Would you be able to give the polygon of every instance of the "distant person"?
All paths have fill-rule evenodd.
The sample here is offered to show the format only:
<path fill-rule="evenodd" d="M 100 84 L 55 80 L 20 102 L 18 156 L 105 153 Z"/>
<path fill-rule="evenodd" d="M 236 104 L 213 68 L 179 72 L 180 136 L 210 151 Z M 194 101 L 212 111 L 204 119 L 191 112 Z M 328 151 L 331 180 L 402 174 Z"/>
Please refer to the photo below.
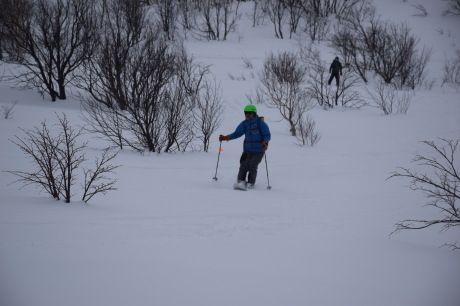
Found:
<path fill-rule="evenodd" d="M 220 135 L 219 137 L 219 141 L 236 139 L 244 135 L 244 139 L 243 152 L 240 159 L 240 165 L 236 183 L 233 188 L 244 190 L 253 188 L 256 181 L 258 167 L 264 156 L 265 152 L 268 148 L 269 141 L 271 140 L 271 134 L 268 126 L 257 114 L 257 108 L 253 105 L 248 105 L 244 108 L 245 120 L 240 123 L 232 134 L 226 136 Z"/>
<path fill-rule="evenodd" d="M 330 74 L 331 72 L 331 75 L 328 82 L 328 85 L 330 85 L 334 77 L 336 78 L 336 84 L 338 88 L 340 81 L 340 76 L 342 76 L 342 65 L 340 62 L 338 57 L 336 57 L 331 64 L 329 71 Z"/>

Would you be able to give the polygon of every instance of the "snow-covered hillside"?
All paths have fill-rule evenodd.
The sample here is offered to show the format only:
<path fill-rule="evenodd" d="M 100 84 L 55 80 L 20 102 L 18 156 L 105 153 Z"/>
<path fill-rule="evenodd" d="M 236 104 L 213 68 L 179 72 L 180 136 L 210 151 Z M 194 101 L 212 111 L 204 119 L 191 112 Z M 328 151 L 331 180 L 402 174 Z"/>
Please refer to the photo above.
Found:
<path fill-rule="evenodd" d="M 240 39 L 231 34 L 226 42 L 187 41 L 187 49 L 199 61 L 212 65 L 211 70 L 221 82 L 225 104 L 225 118 L 211 144 L 210 152 L 189 152 L 181 154 L 141 154 L 127 150 L 121 151 L 114 163 L 122 166 L 117 169 L 118 190 L 94 197 L 89 203 L 56 201 L 32 186 L 19 189 L 20 184 L 10 184 L 17 178 L 3 171 L 0 177 L 0 306 L 177 306 L 181 305 L 252 306 L 382 305 L 453 306 L 459 303 L 460 253 L 441 246 L 445 243 L 460 242 L 458 229 L 442 232 L 436 227 L 390 235 L 396 222 L 407 219 L 432 219 L 441 216 L 439 211 L 423 206 L 427 201 L 426 197 L 405 187 L 410 182 L 399 178 L 385 180 L 400 166 L 417 167 L 409 162 L 416 154 L 429 155 L 434 154 L 420 140 L 458 139 L 460 134 L 460 92 L 447 85 L 440 87 L 445 57 L 453 56 L 455 48 L 460 48 L 460 16 L 441 16 L 447 1 L 421 0 L 374 0 L 383 19 L 407 22 L 421 39 L 420 44 L 434 48 L 428 77 L 437 80 L 432 89 L 418 88 L 407 114 L 384 115 L 377 108 L 365 107 L 359 109 L 340 107 L 328 110 L 318 107 L 309 111 L 323 137 L 315 147 L 300 147 L 277 111 L 258 104 L 258 113 L 264 116 L 273 136 L 265 160 L 260 164 L 256 188 L 246 192 L 231 189 L 237 174 L 243 139 L 223 143 L 217 173 L 218 181 L 214 181 L 219 146 L 218 135 L 231 133 L 244 118 L 243 109 L 248 102 L 246 95 L 254 91 L 257 80 L 253 77 L 270 51 L 296 49 L 296 40 L 274 38 L 271 25 L 253 27 L 244 13 L 240 21 Z M 27 169 L 29 164 L 18 147 L 8 140 L 24 134 L 19 128 L 32 129 L 46 119 L 50 127 L 57 121 L 55 113 L 65 113 L 72 125 L 81 125 L 79 100 L 73 98 L 53 103 L 33 91 L 17 90 L 0 82 L 0 106 L 17 101 L 12 118 L 0 120 L 0 170 L 5 171 Z M 85 134 L 89 143 L 87 155 L 96 155 L 106 144 Z M 325 44 L 319 44 L 323 60 L 329 62 L 336 54 Z M 421 4 L 429 11 L 426 17 L 415 16 L 414 4 Z M 251 10 L 253 2 L 244 2 L 239 6 L 243 13 Z M 252 61 L 254 69 L 244 68 L 242 56 Z M 228 75 L 245 76 L 245 80 L 231 80 Z M 267 169 L 272 190 L 267 190 Z"/>

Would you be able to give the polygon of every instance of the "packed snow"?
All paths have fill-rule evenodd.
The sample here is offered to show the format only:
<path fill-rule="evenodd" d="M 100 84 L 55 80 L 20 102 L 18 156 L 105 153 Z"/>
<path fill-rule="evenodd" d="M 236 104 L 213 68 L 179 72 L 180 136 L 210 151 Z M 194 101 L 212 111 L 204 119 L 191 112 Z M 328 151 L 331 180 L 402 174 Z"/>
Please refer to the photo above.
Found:
<path fill-rule="evenodd" d="M 221 82 L 225 104 L 225 117 L 211 144 L 210 152 L 191 152 L 159 155 L 122 150 L 113 163 L 122 165 L 116 172 L 118 190 L 95 196 L 87 205 L 76 196 L 70 204 L 55 200 L 32 186 L 11 184 L 17 177 L 3 171 L 0 178 L 0 306 L 94 306 L 201 305 L 238 306 L 374 305 L 455 306 L 460 302 L 460 252 L 441 246 L 446 243 L 460 242 L 458 228 L 442 232 L 440 227 L 400 232 L 390 236 L 396 222 L 407 219 L 438 218 L 442 213 L 423 205 L 428 201 L 425 196 L 406 187 L 410 182 L 400 178 L 386 180 L 397 167 L 418 167 L 410 161 L 416 154 L 431 155 L 432 151 L 420 141 L 460 138 L 460 94 L 457 88 L 441 84 L 444 62 L 460 45 L 460 16 L 441 16 L 447 2 L 427 0 L 374 0 L 383 18 L 407 21 L 415 34 L 421 37 L 420 45 L 434 48 L 428 77 L 437 80 L 432 89 L 419 87 L 407 113 L 384 115 L 379 109 L 369 106 L 361 108 L 339 107 L 327 110 L 318 106 L 310 112 L 322 137 L 316 146 L 299 146 L 276 109 L 257 104 L 258 115 L 263 115 L 271 130 L 272 138 L 265 158 L 260 165 L 255 190 L 233 191 L 242 147 L 242 138 L 223 143 L 215 180 L 220 134 L 229 135 L 244 118 L 243 109 L 249 102 L 245 95 L 255 90 L 257 78 L 252 78 L 270 51 L 296 49 L 296 39 L 275 39 L 271 25 L 252 26 L 245 14 L 240 21 L 240 40 L 233 33 L 223 42 L 186 41 L 187 49 L 199 61 L 212 65 L 211 70 Z M 56 113 L 64 113 L 74 126 L 82 125 L 79 100 L 74 97 L 53 103 L 32 90 L 21 90 L 0 82 L 0 106 L 18 101 L 11 118 L 0 120 L 0 167 L 1 171 L 24 170 L 31 166 L 18 147 L 8 140 L 24 134 L 18 127 L 29 130 L 46 120 L 50 127 L 56 122 Z M 89 145 L 86 154 L 98 154 L 107 144 L 86 134 Z M 322 42 L 322 58 L 329 63 L 337 55 Z M 426 17 L 414 16 L 416 3 L 422 3 L 429 13 Z M 240 4 L 242 12 L 251 10 L 252 1 Z M 254 69 L 244 68 L 243 55 L 253 63 Z M 230 80 L 229 75 L 245 75 L 245 80 Z"/>

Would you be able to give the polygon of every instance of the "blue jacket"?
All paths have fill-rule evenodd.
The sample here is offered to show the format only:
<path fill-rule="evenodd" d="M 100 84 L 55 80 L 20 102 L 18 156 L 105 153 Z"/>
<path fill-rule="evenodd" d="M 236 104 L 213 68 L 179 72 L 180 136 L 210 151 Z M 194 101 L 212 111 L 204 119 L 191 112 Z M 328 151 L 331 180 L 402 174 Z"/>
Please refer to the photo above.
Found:
<path fill-rule="evenodd" d="M 245 120 L 240 123 L 236 129 L 230 136 L 230 140 L 236 139 L 244 135 L 245 136 L 244 145 L 244 151 L 255 152 L 264 152 L 262 149 L 262 140 L 270 141 L 271 137 L 270 131 L 268 125 L 256 115 L 252 120 Z"/>

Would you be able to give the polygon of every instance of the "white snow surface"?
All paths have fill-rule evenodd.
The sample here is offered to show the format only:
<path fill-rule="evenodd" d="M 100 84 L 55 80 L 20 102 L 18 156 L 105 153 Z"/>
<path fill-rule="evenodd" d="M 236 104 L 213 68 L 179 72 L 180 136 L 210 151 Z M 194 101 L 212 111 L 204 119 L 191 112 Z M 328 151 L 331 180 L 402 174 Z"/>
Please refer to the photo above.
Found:
<path fill-rule="evenodd" d="M 309 111 L 323 137 L 315 147 L 299 147 L 276 110 L 256 105 L 271 129 L 272 139 L 266 156 L 271 190 L 266 190 L 268 185 L 265 160 L 260 164 L 256 188 L 246 192 L 233 190 L 242 147 L 242 139 L 223 143 L 217 175 L 218 181 L 213 181 L 218 157 L 218 134 L 230 134 L 243 119 L 243 107 L 249 103 L 245 95 L 254 90 L 257 80 L 249 75 L 258 72 L 268 52 L 296 48 L 295 39 L 276 39 L 271 25 L 250 27 L 251 22 L 244 14 L 240 22 L 244 38 L 239 42 L 234 32 L 226 42 L 187 42 L 187 47 L 197 60 L 212 65 L 211 70 L 222 83 L 226 112 L 222 126 L 213 137 L 210 152 L 189 152 L 177 154 L 140 154 L 127 150 L 121 151 L 113 163 L 122 165 L 116 172 L 118 191 L 96 196 L 87 204 L 82 203 L 79 185 L 73 189 L 77 194 L 71 203 L 56 201 L 34 187 L 11 183 L 17 178 L 3 171 L 0 177 L 0 306 L 102 306 L 201 305 L 232 306 L 381 305 L 452 306 L 460 304 L 460 252 L 439 246 L 460 241 L 459 229 L 442 232 L 440 227 L 401 232 L 390 237 L 396 222 L 406 219 L 441 218 L 440 212 L 423 205 L 428 201 L 424 195 L 404 187 L 410 183 L 400 178 L 386 180 L 399 165 L 422 171 L 411 160 L 417 154 L 432 156 L 432 152 L 421 140 L 458 139 L 460 132 L 460 93 L 449 85 L 440 86 L 445 56 L 450 57 L 460 45 L 460 16 L 441 16 L 447 1 L 417 0 L 375 0 L 382 18 L 406 21 L 421 39 L 420 46 L 433 47 L 433 57 L 429 67 L 429 78 L 438 80 L 432 89 L 419 88 L 407 114 L 383 115 L 377 108 L 367 107 L 359 109 L 339 107 L 326 111 L 319 107 Z M 45 120 L 50 127 L 57 121 L 55 113 L 65 113 L 72 124 L 81 125 L 79 100 L 72 98 L 54 103 L 35 92 L 16 89 L 0 82 L 0 106 L 18 101 L 11 119 L 0 118 L 0 170 L 30 170 L 30 164 L 18 147 L 8 140 L 25 134 L 17 128 L 31 129 Z M 97 155 L 106 144 L 86 134 L 83 139 L 90 141 L 87 154 Z M 336 54 L 325 44 L 318 44 L 324 60 L 329 62 Z M 423 3 L 429 14 L 425 17 L 416 17 L 413 5 Z M 254 70 L 244 68 L 242 55 L 253 61 Z M 246 76 L 246 81 L 230 80 L 229 74 Z M 251 10 L 252 2 L 240 4 L 240 10 Z"/>

